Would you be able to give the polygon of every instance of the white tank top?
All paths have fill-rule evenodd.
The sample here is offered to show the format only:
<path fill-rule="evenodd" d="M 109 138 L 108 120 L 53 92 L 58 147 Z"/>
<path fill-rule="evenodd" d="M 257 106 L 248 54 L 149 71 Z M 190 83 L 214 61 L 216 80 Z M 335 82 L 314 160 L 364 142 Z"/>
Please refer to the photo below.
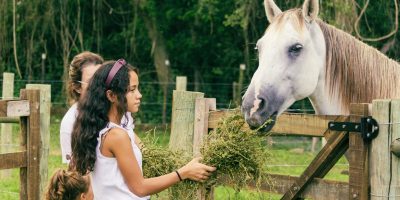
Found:
<path fill-rule="evenodd" d="M 126 183 L 118 166 L 116 158 L 107 157 L 101 154 L 100 150 L 101 140 L 102 136 L 108 133 L 111 128 L 117 127 L 122 129 L 126 131 L 131 141 L 132 147 L 134 153 L 139 166 L 142 171 L 142 155 L 140 150 L 135 143 L 133 130 L 132 128 L 128 129 L 128 130 L 116 124 L 109 122 L 107 126 L 99 132 L 98 143 L 96 149 L 96 160 L 94 170 L 91 174 L 92 178 L 92 186 L 95 200 L 112 200 L 116 199 L 121 200 L 146 200 L 151 198 L 148 196 L 140 198 L 130 191 Z"/>

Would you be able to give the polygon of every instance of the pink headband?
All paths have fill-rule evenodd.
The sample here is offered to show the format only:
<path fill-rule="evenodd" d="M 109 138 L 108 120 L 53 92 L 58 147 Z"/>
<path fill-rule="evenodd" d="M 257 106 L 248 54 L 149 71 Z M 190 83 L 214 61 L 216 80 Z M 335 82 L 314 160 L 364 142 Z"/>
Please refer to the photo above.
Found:
<path fill-rule="evenodd" d="M 118 62 L 117 60 L 108 74 L 107 78 L 105 84 L 106 82 L 106 87 L 109 87 L 111 82 L 116 74 L 120 69 L 122 66 L 126 65 L 126 61 L 123 59 L 119 59 Z"/>

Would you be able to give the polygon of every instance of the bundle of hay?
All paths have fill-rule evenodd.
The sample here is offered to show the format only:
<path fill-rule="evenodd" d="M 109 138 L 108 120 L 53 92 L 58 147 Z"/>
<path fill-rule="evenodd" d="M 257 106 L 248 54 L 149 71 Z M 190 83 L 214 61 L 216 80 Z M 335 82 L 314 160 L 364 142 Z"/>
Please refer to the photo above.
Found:
<path fill-rule="evenodd" d="M 269 154 L 262 140 L 257 135 L 256 131 L 243 130 L 244 120 L 238 111 L 235 115 L 221 120 L 216 128 L 207 135 L 201 148 L 201 153 L 203 158 L 202 162 L 206 164 L 217 168 L 208 181 L 204 183 L 199 183 L 188 180 L 186 180 L 170 189 L 168 194 L 171 199 L 193 199 L 198 188 L 209 188 L 220 185 L 228 185 L 232 187 L 236 190 L 239 190 L 251 182 L 258 184 L 267 181 L 265 170 L 265 165 L 269 159 Z M 144 143 L 146 147 L 142 150 L 143 156 L 143 172 L 146 177 L 153 177 L 163 175 L 172 172 L 187 163 L 191 158 L 185 157 L 182 152 L 173 152 L 165 148 L 159 147 L 145 138 Z"/>
<path fill-rule="evenodd" d="M 155 140 L 151 140 L 151 137 L 147 137 L 142 140 L 144 144 L 144 148 L 142 150 L 143 157 L 143 161 L 142 165 L 144 177 L 148 178 L 155 177 L 167 174 L 176 170 L 185 165 L 191 158 L 182 152 L 177 152 L 169 150 L 168 148 L 157 145 Z M 194 199 L 197 190 L 200 186 L 199 184 L 193 181 L 189 180 L 184 180 L 181 184 L 177 184 L 170 188 L 169 187 L 167 195 L 168 199 Z"/>
<path fill-rule="evenodd" d="M 216 129 L 215 129 L 209 133 L 201 149 L 202 158 L 204 163 L 216 167 L 217 171 L 206 184 L 211 186 L 216 185 L 222 185 L 227 183 L 235 189 L 239 190 L 245 186 L 250 182 L 255 182 L 258 186 L 262 181 L 267 181 L 267 177 L 265 175 L 265 165 L 270 157 L 266 147 L 261 138 L 257 136 L 257 132 L 242 128 L 245 122 L 241 114 L 236 112 L 236 114 L 220 121 Z"/>

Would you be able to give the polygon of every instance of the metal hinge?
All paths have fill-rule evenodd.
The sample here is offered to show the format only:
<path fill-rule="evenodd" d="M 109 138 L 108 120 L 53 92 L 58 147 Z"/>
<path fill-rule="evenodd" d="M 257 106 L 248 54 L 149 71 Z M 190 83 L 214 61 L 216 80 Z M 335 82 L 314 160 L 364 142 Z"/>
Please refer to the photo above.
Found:
<path fill-rule="evenodd" d="M 376 137 L 378 137 L 377 136 L 379 132 L 379 128 L 378 124 L 376 120 L 370 116 L 366 117 L 362 117 L 360 123 L 350 122 L 329 122 L 327 127 L 331 130 L 338 131 L 357 132 L 361 133 L 362 138 L 366 141 L 370 141 Z"/>

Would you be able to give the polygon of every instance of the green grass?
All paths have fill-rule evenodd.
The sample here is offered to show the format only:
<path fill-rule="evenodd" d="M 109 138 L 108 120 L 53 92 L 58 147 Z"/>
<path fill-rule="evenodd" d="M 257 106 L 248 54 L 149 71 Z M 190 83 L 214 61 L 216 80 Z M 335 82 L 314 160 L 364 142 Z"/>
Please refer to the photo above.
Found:
<path fill-rule="evenodd" d="M 272 173 L 290 175 L 296 176 L 300 175 L 311 161 L 315 157 L 316 153 L 310 153 L 309 150 L 310 143 L 308 138 L 300 140 L 289 137 L 273 137 L 275 143 L 271 149 L 272 156 L 268 164 L 266 162 L 266 169 Z M 50 145 L 48 169 L 49 175 L 50 177 L 57 168 L 66 168 L 67 166 L 61 163 L 61 156 L 59 140 L 59 131 L 60 117 L 52 117 L 50 129 Z M 268 193 L 264 193 L 249 189 L 244 189 L 239 192 L 234 191 L 231 187 L 220 186 L 216 187 L 214 195 L 216 200 L 235 199 L 235 200 L 248 199 L 280 199 L 281 196 Z M 0 200 L 8 200 L 19 199 L 19 169 L 11 169 L 12 173 L 10 178 L 0 178 Z M 148 135 L 156 140 L 158 144 L 167 148 L 168 146 L 169 137 L 168 128 L 156 128 L 155 130 L 137 129 L 136 132 L 139 133 L 139 137 L 144 137 Z M 343 157 L 325 178 L 328 179 L 342 181 L 348 181 L 348 175 L 344 175 L 340 173 L 344 170 L 348 170 L 347 162 Z M 17 145 L 19 143 L 18 126 L 13 127 L 13 135 L 14 141 Z M 306 151 L 304 152 L 297 153 L 289 151 L 294 148 L 302 148 Z M 157 196 L 153 196 L 152 199 L 165 199 L 163 194 Z"/>

